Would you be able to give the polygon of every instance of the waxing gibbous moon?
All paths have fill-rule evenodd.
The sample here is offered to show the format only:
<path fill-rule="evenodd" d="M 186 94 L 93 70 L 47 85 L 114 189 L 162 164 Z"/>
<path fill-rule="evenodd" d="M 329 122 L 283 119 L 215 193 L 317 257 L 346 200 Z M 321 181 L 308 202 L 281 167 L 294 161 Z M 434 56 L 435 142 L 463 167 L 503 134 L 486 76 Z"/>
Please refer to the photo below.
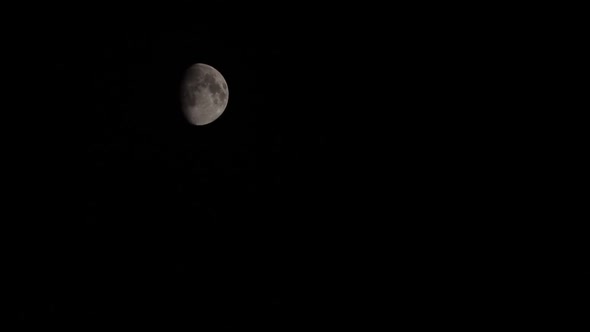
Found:
<path fill-rule="evenodd" d="M 221 73 L 214 68 L 206 64 L 196 63 L 187 69 L 181 85 L 181 101 L 183 114 L 190 123 L 196 125 L 206 125 L 216 120 L 224 111 L 227 105 L 229 92 L 227 84 Z"/>

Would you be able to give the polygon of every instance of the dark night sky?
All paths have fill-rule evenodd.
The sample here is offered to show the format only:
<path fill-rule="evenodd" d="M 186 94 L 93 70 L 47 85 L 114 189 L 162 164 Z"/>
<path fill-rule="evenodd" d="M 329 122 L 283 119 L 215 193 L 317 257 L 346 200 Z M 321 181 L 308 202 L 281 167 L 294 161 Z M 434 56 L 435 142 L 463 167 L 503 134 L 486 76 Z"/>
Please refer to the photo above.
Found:
<path fill-rule="evenodd" d="M 474 105 L 474 90 L 458 99 L 453 98 L 474 73 L 457 71 L 456 62 L 477 64 L 480 48 L 458 52 L 453 28 L 439 29 L 444 20 L 426 20 L 423 12 L 350 11 L 356 15 L 299 8 L 248 8 L 257 15 L 242 15 L 239 23 L 189 1 L 174 5 L 144 5 L 139 8 L 108 8 L 100 6 L 74 9 L 75 15 L 53 16 L 51 23 L 39 28 L 28 55 L 43 54 L 41 72 L 49 81 L 41 93 L 48 102 L 27 139 L 35 146 L 29 165 L 41 215 L 48 220 L 38 227 L 48 243 L 35 257 L 34 271 L 45 276 L 41 282 L 30 276 L 31 297 L 25 297 L 24 320 L 71 321 L 108 323 L 117 321 L 223 327 L 296 325 L 335 313 L 357 296 L 375 291 L 370 288 L 394 266 L 399 283 L 402 295 L 417 289 L 428 294 L 428 272 L 441 267 L 435 249 L 447 245 L 437 235 L 456 232 L 459 225 L 434 222 L 472 190 L 467 182 L 459 193 L 454 174 L 475 172 L 480 159 L 464 157 L 478 147 L 456 145 L 482 119 L 460 111 Z M 222 116 L 209 126 L 195 127 L 185 122 L 180 113 L 179 85 L 184 69 L 196 62 L 208 63 L 225 75 L 230 91 L 229 105 Z M 420 305 L 408 296 L 406 310 Z M 469 119 L 471 127 L 460 126 Z"/>
<path fill-rule="evenodd" d="M 34 160 L 45 165 L 34 181 L 48 222 L 39 227 L 49 243 L 44 251 L 35 253 L 35 271 L 44 275 L 42 282 L 31 276 L 23 314 L 25 321 L 44 320 L 94 322 L 134 321 L 199 326 L 240 326 L 244 324 L 285 324 L 300 315 L 317 315 L 311 304 L 325 296 L 317 293 L 309 303 L 313 284 L 328 282 L 318 279 L 331 246 L 325 238 L 339 219 L 328 218 L 327 181 L 336 180 L 328 172 L 328 113 L 335 93 L 326 55 L 322 55 L 320 36 L 305 40 L 308 33 L 286 23 L 257 20 L 233 25 L 220 18 L 217 23 L 204 7 L 171 6 L 118 12 L 112 8 L 80 10 L 77 15 L 39 31 L 40 41 L 34 48 L 45 53 L 43 74 L 52 80 L 41 94 L 49 98 L 51 107 L 34 126 L 36 146 Z M 196 62 L 211 64 L 225 76 L 230 90 L 229 104 L 223 115 L 211 125 L 197 128 L 185 122 L 180 113 L 179 85 L 184 69 Z"/>

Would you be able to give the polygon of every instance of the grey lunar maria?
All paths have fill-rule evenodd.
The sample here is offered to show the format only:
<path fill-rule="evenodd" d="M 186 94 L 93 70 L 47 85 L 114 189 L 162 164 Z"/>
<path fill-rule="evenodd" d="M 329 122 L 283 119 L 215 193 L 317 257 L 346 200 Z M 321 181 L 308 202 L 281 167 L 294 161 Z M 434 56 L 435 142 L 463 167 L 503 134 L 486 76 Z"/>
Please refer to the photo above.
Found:
<path fill-rule="evenodd" d="M 227 84 L 223 76 L 214 68 L 206 64 L 198 63 L 188 68 L 185 74 L 181 87 L 182 111 L 189 122 L 195 125 L 206 125 L 216 120 L 223 112 L 227 106 L 229 93 Z"/>

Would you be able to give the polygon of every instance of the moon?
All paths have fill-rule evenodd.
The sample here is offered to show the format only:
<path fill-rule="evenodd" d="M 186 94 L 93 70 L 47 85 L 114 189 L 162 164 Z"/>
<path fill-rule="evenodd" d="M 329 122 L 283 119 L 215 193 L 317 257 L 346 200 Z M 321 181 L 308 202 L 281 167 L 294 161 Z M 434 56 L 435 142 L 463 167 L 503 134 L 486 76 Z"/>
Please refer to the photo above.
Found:
<path fill-rule="evenodd" d="M 229 93 L 228 86 L 224 78 L 219 71 L 209 65 L 201 63 L 196 63 L 188 68 L 185 73 L 181 86 L 181 101 L 183 114 L 191 124 L 199 126 L 208 124 L 214 121 L 221 116 L 227 106 Z"/>

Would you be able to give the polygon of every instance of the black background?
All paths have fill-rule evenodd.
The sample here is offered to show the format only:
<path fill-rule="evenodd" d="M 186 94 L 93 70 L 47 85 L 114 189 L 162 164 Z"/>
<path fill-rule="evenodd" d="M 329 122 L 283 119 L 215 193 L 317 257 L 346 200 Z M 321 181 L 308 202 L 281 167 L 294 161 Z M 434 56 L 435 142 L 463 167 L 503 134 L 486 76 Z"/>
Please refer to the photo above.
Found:
<path fill-rule="evenodd" d="M 456 274 L 456 253 L 467 248 L 451 240 L 470 230 L 468 241 L 479 242 L 484 233 L 458 220 L 469 219 L 482 202 L 475 193 L 482 181 L 494 181 L 498 173 L 481 173 L 496 161 L 481 155 L 489 143 L 479 135 L 492 123 L 489 113 L 495 102 L 475 79 L 499 68 L 483 59 L 496 51 L 475 41 L 486 38 L 486 32 L 466 29 L 470 22 L 455 23 L 432 8 L 344 8 L 324 10 L 303 5 L 237 8 L 223 1 L 215 6 L 183 2 L 125 8 L 91 4 L 82 8 L 51 8 L 51 15 L 34 28 L 31 39 L 23 39 L 32 77 L 39 82 L 38 94 L 25 100 L 27 127 L 22 140 L 29 148 L 20 150 L 25 178 L 19 194 L 26 198 L 25 237 L 29 240 L 22 250 L 33 258 L 20 260 L 22 293 L 19 316 L 22 321 L 78 321 L 85 326 L 118 323 L 146 326 L 157 324 L 210 328 L 306 326 L 321 317 L 328 324 L 386 311 L 402 316 L 417 315 L 427 308 L 453 308 L 450 283 L 477 283 L 479 270 Z M 179 84 L 185 69 L 196 62 L 211 64 L 225 76 L 229 87 L 229 105 L 221 117 L 210 125 L 197 127 L 187 123 L 180 113 Z M 474 254 L 465 261 L 475 264 L 484 254 Z M 480 208 L 480 219 L 494 213 Z M 468 304 L 472 293 L 460 300 Z"/>

